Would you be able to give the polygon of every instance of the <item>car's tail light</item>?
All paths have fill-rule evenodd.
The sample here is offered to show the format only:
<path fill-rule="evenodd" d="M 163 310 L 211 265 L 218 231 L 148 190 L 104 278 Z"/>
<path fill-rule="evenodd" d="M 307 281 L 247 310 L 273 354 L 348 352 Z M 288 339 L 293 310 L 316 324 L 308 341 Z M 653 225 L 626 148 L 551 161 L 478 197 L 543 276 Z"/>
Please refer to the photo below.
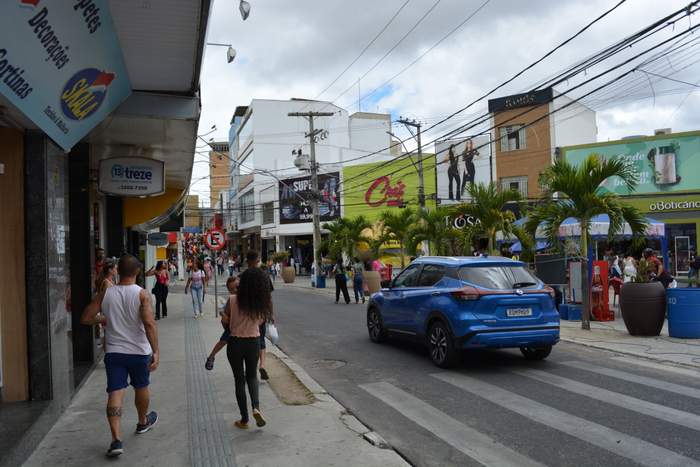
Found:
<path fill-rule="evenodd" d="M 482 296 L 476 288 L 468 286 L 466 286 L 456 291 L 452 292 L 452 296 L 456 299 L 462 301 L 472 301 L 477 300 Z"/>
<path fill-rule="evenodd" d="M 556 300 L 556 295 L 555 291 L 552 287 L 546 286 L 544 288 L 553 300 Z"/>

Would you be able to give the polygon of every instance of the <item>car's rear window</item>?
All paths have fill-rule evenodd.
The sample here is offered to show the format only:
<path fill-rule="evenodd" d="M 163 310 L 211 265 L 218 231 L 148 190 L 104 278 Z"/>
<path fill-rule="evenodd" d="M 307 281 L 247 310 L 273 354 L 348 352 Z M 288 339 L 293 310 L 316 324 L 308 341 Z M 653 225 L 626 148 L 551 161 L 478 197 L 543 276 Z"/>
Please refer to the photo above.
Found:
<path fill-rule="evenodd" d="M 522 288 L 532 286 L 539 283 L 538 279 L 523 266 L 462 266 L 459 272 L 459 278 L 463 281 L 485 288 L 502 290 L 505 289 Z"/>

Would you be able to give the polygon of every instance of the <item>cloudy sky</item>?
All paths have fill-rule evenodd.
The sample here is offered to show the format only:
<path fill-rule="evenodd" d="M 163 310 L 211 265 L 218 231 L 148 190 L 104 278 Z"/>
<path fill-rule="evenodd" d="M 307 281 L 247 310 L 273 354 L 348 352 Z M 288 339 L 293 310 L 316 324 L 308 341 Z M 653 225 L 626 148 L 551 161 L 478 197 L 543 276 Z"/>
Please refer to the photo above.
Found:
<path fill-rule="evenodd" d="M 332 101 L 351 112 L 359 110 L 412 117 L 429 125 L 459 109 L 512 76 L 611 7 L 620 0 L 408 0 L 276 0 L 249 0 L 253 9 L 247 21 L 240 20 L 237 0 L 215 0 L 209 28 L 209 42 L 231 43 L 239 52 L 233 64 L 226 64 L 225 48 L 207 47 L 201 78 L 202 98 L 201 135 L 216 125 L 218 130 L 210 135 L 225 141 L 234 107 L 249 104 L 253 98 L 315 98 Z M 672 127 L 675 132 L 700 129 L 700 115 L 694 111 L 700 101 L 697 91 L 700 30 L 667 55 L 643 67 L 650 73 L 635 72 L 600 93 L 583 100 L 597 112 L 599 142 L 634 134 L 651 134 L 655 128 Z M 559 71 L 688 4 L 687 0 L 629 0 L 572 42 L 510 84 L 490 96 L 496 97 L 526 90 Z M 591 70 L 582 78 L 555 87 L 563 93 L 583 80 L 700 22 L 698 13 L 661 32 L 627 52 Z M 352 67 L 324 93 L 320 94 L 358 55 L 402 6 L 401 12 Z M 484 99 L 448 123 L 453 126 L 486 109 Z M 192 193 L 208 194 L 208 179 L 195 182 Z M 193 181 L 208 175 L 206 164 L 195 164 Z M 469 21 L 431 50 L 433 46 L 472 14 Z M 452 127 L 443 124 L 432 132 L 433 139 Z M 586 87 L 568 93 L 576 98 L 592 88 Z M 596 83 L 600 85 L 619 73 L 614 73 Z M 398 124 L 395 131 L 401 136 L 403 130 Z M 414 65 L 408 66 L 426 52 Z"/>

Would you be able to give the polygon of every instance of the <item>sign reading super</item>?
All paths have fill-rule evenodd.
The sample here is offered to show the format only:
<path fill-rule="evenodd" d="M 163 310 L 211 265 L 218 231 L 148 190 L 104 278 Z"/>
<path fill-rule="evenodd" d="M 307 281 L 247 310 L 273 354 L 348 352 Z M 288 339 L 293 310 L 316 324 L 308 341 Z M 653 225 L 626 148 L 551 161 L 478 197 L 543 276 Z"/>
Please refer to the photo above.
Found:
<path fill-rule="evenodd" d="M 0 92 L 67 152 L 130 95 L 131 87 L 117 36 L 114 30 L 107 0 L 3 0 L 0 4 Z"/>

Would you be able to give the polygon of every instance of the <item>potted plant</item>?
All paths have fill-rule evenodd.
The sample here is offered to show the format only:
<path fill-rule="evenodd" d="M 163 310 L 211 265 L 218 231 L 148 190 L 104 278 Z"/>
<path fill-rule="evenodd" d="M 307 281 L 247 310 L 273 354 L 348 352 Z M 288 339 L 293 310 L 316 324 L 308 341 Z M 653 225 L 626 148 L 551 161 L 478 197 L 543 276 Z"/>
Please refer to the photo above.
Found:
<path fill-rule="evenodd" d="M 278 251 L 272 255 L 272 259 L 274 263 L 279 263 L 283 265 L 281 269 L 281 275 L 283 279 L 284 283 L 293 283 L 296 275 L 294 267 L 290 266 L 288 262 L 289 254 L 285 251 Z"/>
<path fill-rule="evenodd" d="M 637 267 L 637 275 L 634 281 L 623 284 L 620 290 L 620 309 L 626 327 L 631 336 L 658 336 L 663 326 L 666 312 L 666 292 L 661 282 L 650 281 L 649 274 L 652 265 L 647 260 L 641 259 Z"/>

